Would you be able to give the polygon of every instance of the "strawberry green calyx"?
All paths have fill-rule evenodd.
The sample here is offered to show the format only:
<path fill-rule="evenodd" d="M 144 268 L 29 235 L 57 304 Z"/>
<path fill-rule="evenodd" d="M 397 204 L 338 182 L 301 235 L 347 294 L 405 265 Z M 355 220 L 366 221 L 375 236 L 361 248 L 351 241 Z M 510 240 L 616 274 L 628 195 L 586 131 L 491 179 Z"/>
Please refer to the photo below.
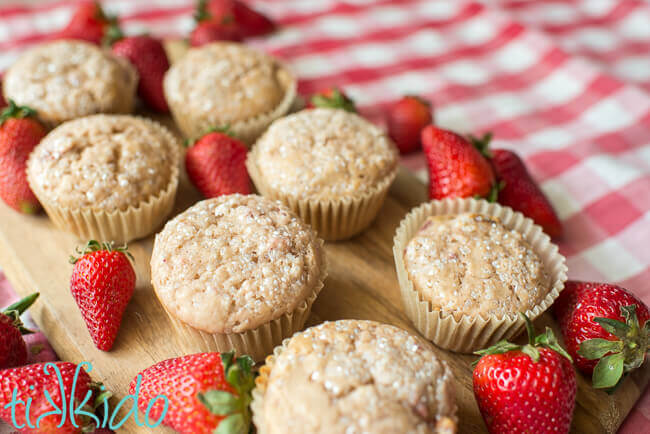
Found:
<path fill-rule="evenodd" d="M 594 360 L 599 359 L 594 369 L 592 377 L 592 384 L 594 388 L 607 389 L 610 393 L 617 386 L 627 373 L 641 366 L 650 347 L 650 321 L 646 321 L 644 325 L 640 325 L 636 313 L 636 305 L 620 306 L 621 316 L 625 317 L 625 322 L 603 317 L 593 317 L 593 321 L 599 324 L 608 332 L 620 339 L 610 340 L 598 338 L 586 340 L 581 343 L 577 354 L 587 359 Z"/>
<path fill-rule="evenodd" d="M 524 345 L 519 345 L 503 340 L 488 348 L 474 352 L 474 354 L 482 356 L 496 354 L 501 354 L 513 351 L 520 351 L 529 356 L 534 362 L 538 362 L 540 358 L 539 348 L 547 348 L 552 350 L 565 357 L 572 362 L 572 358 L 558 342 L 551 328 L 547 327 L 544 333 L 536 336 L 532 322 L 524 313 L 518 314 L 524 319 L 528 336 L 528 343 Z M 478 363 L 477 360 L 474 364 Z"/>
<path fill-rule="evenodd" d="M 75 264 L 79 259 L 87 254 L 94 252 L 100 251 L 119 252 L 125 254 L 131 261 L 135 262 L 135 260 L 131 253 L 128 251 L 128 247 L 126 243 L 121 246 L 116 247 L 112 241 L 100 243 L 99 241 L 93 240 L 89 240 L 83 250 L 81 250 L 77 247 L 75 250 L 75 253 L 81 256 L 79 258 L 72 255 L 70 256 L 69 261 L 71 264 Z"/>
<path fill-rule="evenodd" d="M 504 189 L 506 184 L 503 180 L 498 180 L 500 181 L 495 182 L 485 199 L 489 202 L 492 203 L 496 203 L 498 198 L 499 192 Z M 477 197 L 478 200 L 481 197 Z"/>
<path fill-rule="evenodd" d="M 486 132 L 482 137 L 477 137 L 472 135 L 468 135 L 467 138 L 470 142 L 485 158 L 490 159 L 492 158 L 492 154 L 489 149 L 490 143 L 493 137 L 493 132 Z"/>
<path fill-rule="evenodd" d="M 21 321 L 20 317 L 36 300 L 40 294 L 37 292 L 27 296 L 15 303 L 9 306 L 3 311 L 1 313 L 11 318 L 15 327 L 24 335 L 35 333 L 31 330 L 26 328 Z"/>
<path fill-rule="evenodd" d="M 237 138 L 233 130 L 231 129 L 230 124 L 225 124 L 223 125 L 219 125 L 212 127 L 206 131 L 197 139 L 186 139 L 183 144 L 188 148 L 192 146 L 200 139 L 211 133 L 219 133 L 224 134 L 234 139 L 238 139 Z"/>
<path fill-rule="evenodd" d="M 8 105 L 0 114 L 0 126 L 6 121 L 11 118 L 15 118 L 19 119 L 28 117 L 32 117 L 36 115 L 36 110 L 33 109 L 27 106 L 20 106 L 15 103 L 12 99 L 9 98 Z"/>
<path fill-rule="evenodd" d="M 221 353 L 225 380 L 235 389 L 235 393 L 219 390 L 212 390 L 198 394 L 199 401 L 212 413 L 224 417 L 213 434 L 248 434 L 251 420 L 249 405 L 252 400 L 251 391 L 254 386 L 254 376 L 251 370 L 254 363 L 252 359 L 246 355 L 235 358 L 233 352 Z"/>
<path fill-rule="evenodd" d="M 109 22 L 109 25 L 105 32 L 105 34 L 102 40 L 102 45 L 109 47 L 118 41 L 124 38 L 125 36 L 118 24 L 116 17 L 112 17 Z"/>
<path fill-rule="evenodd" d="M 356 106 L 353 100 L 344 95 L 339 89 L 333 89 L 330 96 L 326 96 L 321 94 L 316 94 L 311 97 L 311 102 L 315 107 L 326 108 L 334 108 L 341 109 L 353 113 L 357 112 Z"/>

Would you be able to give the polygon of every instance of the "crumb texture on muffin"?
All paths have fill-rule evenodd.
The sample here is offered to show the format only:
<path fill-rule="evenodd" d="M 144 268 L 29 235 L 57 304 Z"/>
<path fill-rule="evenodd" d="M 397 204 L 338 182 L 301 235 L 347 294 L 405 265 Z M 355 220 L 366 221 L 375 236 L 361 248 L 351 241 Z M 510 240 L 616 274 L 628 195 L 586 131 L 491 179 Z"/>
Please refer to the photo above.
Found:
<path fill-rule="evenodd" d="M 341 110 L 329 109 L 309 109 L 282 118 L 274 122 L 255 145 L 255 163 L 267 183 L 273 188 L 296 197 L 306 199 L 324 199 L 353 196 L 369 192 L 381 180 L 395 172 L 398 162 L 398 155 L 395 147 L 384 132 L 358 115 Z"/>
<path fill-rule="evenodd" d="M 177 174 L 179 145 L 173 135 L 161 125 L 141 118 L 125 115 L 105 115 L 101 114 L 69 121 L 52 130 L 33 151 L 28 162 L 28 173 L 30 184 L 39 198 L 67 208 L 90 208 L 108 211 L 123 210 L 130 206 L 134 206 L 163 191 Z"/>
<path fill-rule="evenodd" d="M 550 278 L 543 265 L 541 258 L 537 255 L 519 232 L 508 229 L 496 219 L 476 214 L 465 214 L 429 217 L 415 236 L 410 240 L 405 249 L 404 260 L 409 279 L 424 299 L 430 301 L 434 309 L 471 315 L 494 315 L 501 316 L 529 310 L 544 299 L 550 290 Z"/>
<path fill-rule="evenodd" d="M 13 99 L 18 105 L 26 105 L 36 109 L 40 119 L 48 125 L 53 126 L 68 120 L 97 113 L 127 113 L 132 111 L 134 105 L 137 82 L 137 73 L 131 65 L 107 51 L 86 42 L 62 40 L 43 44 L 26 51 L 6 73 L 3 85 L 5 99 Z"/>
<path fill-rule="evenodd" d="M 151 261 L 153 285 L 161 301 L 172 315 L 191 326 L 210 333 L 237 333 L 255 328 L 293 310 L 312 294 L 318 284 L 325 267 L 322 245 L 310 228 L 302 223 L 290 210 L 281 204 L 255 195 L 241 195 L 237 194 L 201 201 L 170 221 L 156 237 Z"/>
<path fill-rule="evenodd" d="M 262 416 L 265 434 L 300 432 L 305 434 L 318 433 L 433 433 L 454 424 L 456 408 L 451 370 L 438 358 L 427 342 L 396 327 L 371 321 L 351 320 L 323 323 L 292 336 L 272 363 L 263 398 Z"/>
<path fill-rule="evenodd" d="M 171 109 L 181 128 L 188 136 L 195 136 L 203 133 L 210 128 L 244 121 L 271 112 L 283 101 L 286 91 L 293 79 L 288 72 L 272 57 L 249 48 L 241 44 L 229 43 L 212 43 L 191 50 L 180 60 L 172 66 L 165 76 L 164 84 L 165 94 Z"/>

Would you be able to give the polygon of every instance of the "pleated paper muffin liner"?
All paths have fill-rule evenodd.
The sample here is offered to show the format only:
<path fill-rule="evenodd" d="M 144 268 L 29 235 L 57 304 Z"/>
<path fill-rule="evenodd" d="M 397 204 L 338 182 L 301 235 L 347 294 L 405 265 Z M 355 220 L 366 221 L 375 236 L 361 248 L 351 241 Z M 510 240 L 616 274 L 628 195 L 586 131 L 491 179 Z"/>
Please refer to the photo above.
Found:
<path fill-rule="evenodd" d="M 274 363 L 289 343 L 290 337 L 283 340 L 281 345 L 275 347 L 272 354 L 266 357 L 264 365 L 260 367 L 259 374 L 254 381 L 256 386 L 252 391 L 252 400 L 250 407 L 252 414 L 252 419 L 258 434 L 263 434 L 267 433 L 266 427 L 263 415 L 264 401 L 266 390 L 271 372 L 272 372 Z M 454 418 L 444 417 L 439 420 L 434 428 L 434 432 L 440 434 L 454 434 L 457 430 L 457 415 Z M 458 408 L 456 403 L 454 413 L 457 414 Z"/>
<path fill-rule="evenodd" d="M 353 237 L 368 227 L 373 221 L 383 204 L 388 191 L 396 176 L 398 171 L 397 167 L 367 192 L 351 197 L 324 199 L 309 199 L 299 198 L 281 191 L 273 187 L 267 182 L 256 164 L 257 158 L 257 147 L 253 147 L 246 160 L 246 164 L 250 177 L 257 189 L 263 196 L 275 200 L 279 200 L 291 208 L 306 223 L 316 230 L 321 238 L 330 241 L 344 240 Z"/>
<path fill-rule="evenodd" d="M 276 59 L 275 60 L 279 66 L 278 71 L 279 79 L 284 88 L 284 95 L 279 104 L 270 111 L 244 120 L 229 123 L 228 128 L 235 136 L 250 147 L 255 141 L 268 127 L 273 121 L 287 114 L 292 107 L 296 99 L 297 91 L 297 82 L 295 78 L 287 67 Z M 206 124 L 207 121 L 191 116 L 184 105 L 170 104 L 170 110 L 176 123 L 186 138 L 197 138 L 204 134 L 208 130 L 219 125 Z"/>
<path fill-rule="evenodd" d="M 47 195 L 39 191 L 36 183 L 30 178 L 28 170 L 28 182 L 50 219 L 57 228 L 74 234 L 82 240 L 95 239 L 101 241 L 113 241 L 118 244 L 145 237 L 150 234 L 163 223 L 173 208 L 179 181 L 180 145 L 177 139 L 170 131 L 160 124 L 147 118 L 136 117 L 162 132 L 167 138 L 171 144 L 173 165 L 168 184 L 162 191 L 136 204 L 131 205 L 124 210 L 116 210 L 108 211 L 92 207 L 72 208 L 61 206 L 55 202 L 48 200 Z"/>
<path fill-rule="evenodd" d="M 212 333 L 195 328 L 178 319 L 166 308 L 165 303 L 161 302 L 176 331 L 178 339 L 178 344 L 185 353 L 189 354 L 198 352 L 215 351 L 219 352 L 234 351 L 239 355 L 246 354 L 252 357 L 257 363 L 273 352 L 273 349 L 295 333 L 302 330 L 311 312 L 311 308 L 318 295 L 324 286 L 324 282 L 327 276 L 327 261 L 321 239 L 319 239 L 323 253 L 323 260 L 321 273 L 310 295 L 293 310 L 283 314 L 279 317 L 250 330 L 238 333 Z"/>
<path fill-rule="evenodd" d="M 563 289 L 567 276 L 567 269 L 564 258 L 542 229 L 530 219 L 508 207 L 482 200 L 468 199 L 448 199 L 439 201 L 435 200 L 413 209 L 402 221 L 396 232 L 393 250 L 401 295 L 407 314 L 421 333 L 438 346 L 455 352 L 468 353 L 487 347 L 503 339 L 508 339 L 519 333 L 525 325 L 517 312 L 501 317 L 495 316 L 467 315 L 460 312 L 446 312 L 438 308 L 434 308 L 430 302 L 423 299 L 410 280 L 404 262 L 404 252 L 408 243 L 418 231 L 427 217 L 438 215 L 454 215 L 464 213 L 475 213 L 498 219 L 506 228 L 519 232 L 542 261 L 545 271 L 549 274 L 551 283 L 549 292 L 544 299 L 525 313 L 532 321 L 548 309 Z"/>

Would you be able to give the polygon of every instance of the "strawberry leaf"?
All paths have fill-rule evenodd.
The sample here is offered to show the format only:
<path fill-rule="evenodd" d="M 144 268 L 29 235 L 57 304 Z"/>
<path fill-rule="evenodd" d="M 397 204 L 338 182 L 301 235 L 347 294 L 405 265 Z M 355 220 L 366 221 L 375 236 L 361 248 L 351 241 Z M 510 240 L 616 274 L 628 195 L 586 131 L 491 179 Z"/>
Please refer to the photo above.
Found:
<path fill-rule="evenodd" d="M 636 314 L 636 305 L 630 305 L 628 306 L 621 306 L 620 309 L 621 314 L 626 320 L 626 324 L 630 326 L 632 330 L 639 330 L 639 325 L 638 318 Z"/>
<path fill-rule="evenodd" d="M 490 159 L 492 158 L 492 154 L 489 149 L 489 146 L 493 136 L 492 132 L 487 132 L 481 137 L 477 137 L 471 134 L 466 137 L 470 142 L 485 158 Z"/>
<path fill-rule="evenodd" d="M 623 375 L 624 363 L 624 357 L 623 353 L 616 353 L 611 355 L 604 357 L 599 361 L 594 369 L 592 381 L 593 388 L 605 389 L 615 387 Z"/>
<path fill-rule="evenodd" d="M 246 434 L 249 428 L 243 415 L 238 413 L 229 416 L 222 420 L 214 432 L 214 434 Z"/>
<path fill-rule="evenodd" d="M 326 108 L 336 108 L 345 110 L 352 113 L 356 113 L 357 111 L 355 103 L 351 99 L 347 97 L 338 89 L 332 89 L 331 96 L 327 96 L 319 94 L 313 95 L 311 98 L 311 102 L 315 107 Z"/>
<path fill-rule="evenodd" d="M 594 338 L 582 342 L 578 351 L 578 354 L 584 358 L 592 360 L 599 359 L 609 353 L 617 353 L 623 351 L 623 342 L 619 340 L 614 341 L 598 338 Z"/>
<path fill-rule="evenodd" d="M 538 335 L 535 339 L 535 345 L 549 348 L 555 351 L 561 355 L 565 357 L 570 361 L 573 362 L 572 358 L 564 348 L 560 345 L 551 328 L 546 327 L 545 333 Z"/>
<path fill-rule="evenodd" d="M 198 398 L 201 403 L 206 406 L 211 413 L 222 416 L 226 416 L 241 410 L 241 401 L 234 395 L 232 393 L 220 390 L 210 390 L 206 392 L 198 394 Z"/>
<path fill-rule="evenodd" d="M 540 357 L 540 354 L 537 348 L 532 345 L 524 345 L 521 349 L 522 352 L 530 357 L 534 362 L 538 362 Z"/>
<path fill-rule="evenodd" d="M 627 324 L 620 321 L 608 318 L 594 317 L 592 320 L 600 325 L 608 332 L 612 334 L 621 339 L 625 338 L 630 330 L 630 326 Z"/>
<path fill-rule="evenodd" d="M 3 314 L 9 317 L 12 321 L 14 326 L 20 331 L 22 335 L 27 335 L 35 332 L 25 327 L 20 318 L 20 317 L 36 300 L 39 296 L 39 293 L 33 293 L 7 307 L 4 311 L 0 312 L 0 314 Z"/>
<path fill-rule="evenodd" d="M 0 114 L 0 127 L 6 121 L 11 118 L 17 118 L 17 119 L 35 116 L 37 111 L 27 106 L 19 106 L 11 99 L 8 100 L 8 105 Z"/>

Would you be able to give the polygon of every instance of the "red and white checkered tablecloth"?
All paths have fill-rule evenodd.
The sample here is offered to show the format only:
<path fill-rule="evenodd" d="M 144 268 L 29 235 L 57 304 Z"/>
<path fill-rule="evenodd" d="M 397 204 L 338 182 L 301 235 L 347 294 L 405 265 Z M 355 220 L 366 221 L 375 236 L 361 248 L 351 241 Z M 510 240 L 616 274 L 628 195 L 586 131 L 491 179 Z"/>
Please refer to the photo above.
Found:
<path fill-rule="evenodd" d="M 254 6 L 274 17 L 282 26 L 280 33 L 250 43 L 287 60 L 300 78 L 300 92 L 308 93 L 329 85 L 341 86 L 357 101 L 363 114 L 380 123 L 382 110 L 402 94 L 415 93 L 433 100 L 437 124 L 462 132 L 494 131 L 494 146 L 515 149 L 521 154 L 556 208 L 565 226 L 565 238 L 560 245 L 568 260 L 570 278 L 615 282 L 627 287 L 650 304 L 650 2 L 635 0 L 497 0 L 480 2 L 429 0 L 250 0 Z M 0 71 L 9 66 L 20 52 L 67 22 L 75 1 L 65 0 L 41 1 L 0 0 Z M 185 35 L 192 27 L 192 0 L 104 0 L 105 10 L 121 15 L 127 33 L 147 32 L 163 36 Z M 646 393 L 621 429 L 627 434 L 650 431 L 650 393 Z M 426 178 L 422 154 L 405 157 L 403 162 Z M 0 305 L 7 299 L 8 285 L 0 281 Z"/>

